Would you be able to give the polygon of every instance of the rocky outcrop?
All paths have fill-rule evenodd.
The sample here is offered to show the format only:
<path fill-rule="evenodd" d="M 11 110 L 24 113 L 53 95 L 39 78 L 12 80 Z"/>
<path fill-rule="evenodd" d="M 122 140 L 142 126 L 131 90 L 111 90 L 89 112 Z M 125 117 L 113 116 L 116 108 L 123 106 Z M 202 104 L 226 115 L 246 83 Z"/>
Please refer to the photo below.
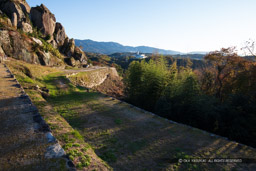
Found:
<path fill-rule="evenodd" d="M 62 53 L 68 56 L 70 59 L 67 59 L 66 60 L 69 65 L 74 66 L 75 63 L 78 63 L 73 61 L 79 61 L 81 66 L 86 65 L 87 63 L 87 58 L 85 54 L 80 48 L 75 46 L 75 42 L 74 39 L 70 39 L 66 38 L 64 43 L 62 47 L 60 48 Z M 75 58 L 73 59 L 70 58 Z M 77 64 L 76 65 L 77 67 Z"/>
<path fill-rule="evenodd" d="M 54 65 L 56 61 L 54 60 L 52 59 L 54 59 L 51 53 L 47 52 L 39 51 L 36 53 L 38 55 L 38 59 L 39 59 L 41 65 L 48 66 L 54 66 Z"/>
<path fill-rule="evenodd" d="M 22 31 L 28 33 L 32 33 L 33 31 L 33 29 L 31 25 L 25 22 L 22 22 L 21 25 Z"/>
<path fill-rule="evenodd" d="M 20 6 L 22 9 L 24 13 L 29 14 L 31 9 L 30 7 L 25 0 L 16 0 L 16 2 L 20 4 Z"/>
<path fill-rule="evenodd" d="M 9 47 L 5 50 L 9 50 L 7 49 L 10 48 L 10 50 L 8 54 L 7 55 L 16 59 L 22 60 L 31 63 L 37 63 L 41 64 L 40 63 L 38 59 L 38 57 L 34 52 L 33 54 L 33 49 L 31 49 L 32 45 L 33 45 L 33 41 L 30 39 L 26 39 L 19 34 L 21 33 L 14 31 L 9 31 L 8 33 L 9 38 L 11 41 L 10 46 L 11 44 L 11 48 Z"/>
<path fill-rule="evenodd" d="M 6 0 L 2 0 L 0 3 L 0 7 L 3 12 L 10 18 L 14 27 L 23 28 L 23 26 L 27 26 L 26 27 L 24 30 L 26 31 L 30 21 L 28 15 L 30 11 L 30 7 L 29 6 L 26 2 L 27 1 L 19 0 L 14 0 L 10 1 Z M 25 23 L 27 24 L 24 24 Z"/>
<path fill-rule="evenodd" d="M 58 66 L 63 65 L 63 61 L 60 59 L 56 57 L 49 52 L 45 52 L 40 50 L 40 48 L 38 49 L 34 49 L 35 44 L 39 45 L 37 46 L 39 47 L 43 45 L 41 41 L 39 39 L 33 38 L 31 39 L 27 37 L 22 36 L 19 32 L 16 31 L 0 30 L 0 49 L 3 53 L 1 54 L 17 59 L 25 61 L 29 63 L 45 65 L 50 66 Z"/>
<path fill-rule="evenodd" d="M 74 54 L 73 55 L 75 59 L 80 61 L 82 65 L 86 65 L 87 63 L 87 58 L 85 54 L 79 47 L 75 47 Z"/>
<path fill-rule="evenodd" d="M 66 38 L 62 47 L 60 48 L 61 52 L 69 57 L 71 57 L 74 53 L 75 47 L 75 43 L 74 39 L 70 39 L 70 40 L 67 38 Z"/>
<path fill-rule="evenodd" d="M 63 28 L 62 24 L 57 22 L 56 25 L 54 35 L 55 33 L 55 37 L 54 38 L 59 47 L 63 46 L 64 43 L 66 38 L 67 38 L 67 35 L 66 35 L 64 27 Z"/>
<path fill-rule="evenodd" d="M 31 8 L 30 15 L 31 20 L 34 26 L 38 28 L 45 36 L 49 35 L 52 36 L 55 30 L 56 19 L 54 15 L 54 14 L 51 13 L 47 7 L 42 4 L 39 6 Z"/>
<path fill-rule="evenodd" d="M 9 35 L 9 31 L 5 30 L 0 30 L 0 45 L 5 55 L 6 55 L 10 56 L 12 53 L 13 49 L 11 45 L 11 41 Z"/>
<path fill-rule="evenodd" d="M 68 65 L 81 67 L 86 66 L 87 62 L 87 58 L 84 52 L 80 48 L 76 47 L 74 39 L 69 39 L 65 32 L 65 30 L 61 23 L 56 23 L 56 19 L 54 15 L 50 11 L 47 7 L 42 4 L 39 6 L 31 8 L 28 5 L 25 0 L 0 0 L 0 19 L 1 27 L 0 36 L 1 34 L 0 42 L 0 46 L 3 52 L 8 56 L 12 57 L 32 63 L 38 63 L 43 65 L 52 66 L 60 65 L 64 60 Z M 32 34 L 24 34 L 19 31 L 16 31 L 13 27 L 17 28 L 26 33 L 33 33 L 33 28 L 30 23 L 40 31 L 35 33 L 36 37 L 31 37 Z M 7 14 L 8 18 L 4 16 Z M 37 37 L 38 39 L 34 38 Z"/>

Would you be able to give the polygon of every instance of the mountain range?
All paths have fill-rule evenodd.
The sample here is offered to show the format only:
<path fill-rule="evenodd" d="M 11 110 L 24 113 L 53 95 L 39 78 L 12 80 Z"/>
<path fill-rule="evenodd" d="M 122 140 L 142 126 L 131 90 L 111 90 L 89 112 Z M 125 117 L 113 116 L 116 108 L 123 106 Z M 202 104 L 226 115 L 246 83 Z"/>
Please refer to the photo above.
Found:
<path fill-rule="evenodd" d="M 81 46 L 84 51 L 88 52 L 104 54 L 110 55 L 108 54 L 127 52 L 138 52 L 138 51 L 142 53 L 156 53 L 167 55 L 182 54 L 182 53 L 177 51 L 160 49 L 152 47 L 146 46 L 139 46 L 135 47 L 129 46 L 125 46 L 115 42 L 99 42 L 88 39 L 84 40 L 75 39 L 75 42 L 76 46 Z"/>

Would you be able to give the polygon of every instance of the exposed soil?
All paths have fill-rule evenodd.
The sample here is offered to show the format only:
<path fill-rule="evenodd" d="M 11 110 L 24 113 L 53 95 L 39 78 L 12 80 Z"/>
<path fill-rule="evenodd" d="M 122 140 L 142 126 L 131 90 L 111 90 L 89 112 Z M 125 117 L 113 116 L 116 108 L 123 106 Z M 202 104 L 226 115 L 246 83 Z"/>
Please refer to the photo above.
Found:
<path fill-rule="evenodd" d="M 95 90 L 102 93 L 119 99 L 123 99 L 124 97 L 124 85 L 120 77 L 117 77 L 109 75 L 108 76 L 102 84 L 93 88 Z"/>

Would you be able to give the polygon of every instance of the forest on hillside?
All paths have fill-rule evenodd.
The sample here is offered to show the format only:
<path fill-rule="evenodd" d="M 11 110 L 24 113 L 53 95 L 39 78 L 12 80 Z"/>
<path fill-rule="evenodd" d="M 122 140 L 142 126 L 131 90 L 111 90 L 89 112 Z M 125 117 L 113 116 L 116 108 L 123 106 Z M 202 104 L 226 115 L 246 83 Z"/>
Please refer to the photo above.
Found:
<path fill-rule="evenodd" d="M 135 58 L 132 53 L 115 53 L 111 55 L 98 54 L 96 53 L 85 52 L 85 53 L 88 58 L 88 63 L 90 63 L 93 65 L 104 66 L 108 66 L 115 67 L 117 70 L 120 76 L 123 77 L 130 64 L 134 61 L 141 61 L 142 59 Z M 185 67 L 189 65 L 192 69 L 196 69 L 204 67 L 208 65 L 203 59 L 204 55 L 197 54 L 185 55 L 170 55 L 150 54 L 145 54 L 149 57 L 144 60 L 146 61 L 155 60 L 161 56 L 165 59 L 168 66 L 173 64 L 174 62 L 179 66 Z M 198 60 L 199 57 L 202 60 Z"/>
<path fill-rule="evenodd" d="M 126 100 L 130 103 L 169 119 L 208 131 L 251 146 L 256 147 L 256 90 L 256 62 L 240 57 L 235 53 L 233 48 L 223 49 L 219 51 L 211 52 L 205 56 L 203 61 L 204 65 L 196 68 L 192 67 L 193 63 L 188 59 L 184 65 L 178 64 L 176 59 L 171 62 L 164 57 L 152 58 L 148 60 L 136 61 L 131 62 L 125 74 L 124 81 L 126 88 Z"/>

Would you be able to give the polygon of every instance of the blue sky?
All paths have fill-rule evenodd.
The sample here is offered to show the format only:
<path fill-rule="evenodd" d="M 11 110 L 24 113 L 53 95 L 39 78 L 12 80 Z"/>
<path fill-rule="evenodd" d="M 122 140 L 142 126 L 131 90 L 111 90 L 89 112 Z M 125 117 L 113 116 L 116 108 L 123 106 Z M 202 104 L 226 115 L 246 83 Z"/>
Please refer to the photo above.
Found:
<path fill-rule="evenodd" d="M 207 51 L 218 50 L 222 47 L 236 46 L 241 47 L 246 40 L 256 38 L 256 0 L 74 0 L 70 1 L 64 0 L 27 0 L 30 6 L 40 5 L 42 3 L 48 7 L 53 14 L 54 12 L 57 21 L 62 23 L 65 28 L 67 34 L 70 38 L 83 39 L 91 39 L 97 41 L 112 41 L 127 45 L 135 46 L 144 45 L 184 52 L 197 51 Z"/>

